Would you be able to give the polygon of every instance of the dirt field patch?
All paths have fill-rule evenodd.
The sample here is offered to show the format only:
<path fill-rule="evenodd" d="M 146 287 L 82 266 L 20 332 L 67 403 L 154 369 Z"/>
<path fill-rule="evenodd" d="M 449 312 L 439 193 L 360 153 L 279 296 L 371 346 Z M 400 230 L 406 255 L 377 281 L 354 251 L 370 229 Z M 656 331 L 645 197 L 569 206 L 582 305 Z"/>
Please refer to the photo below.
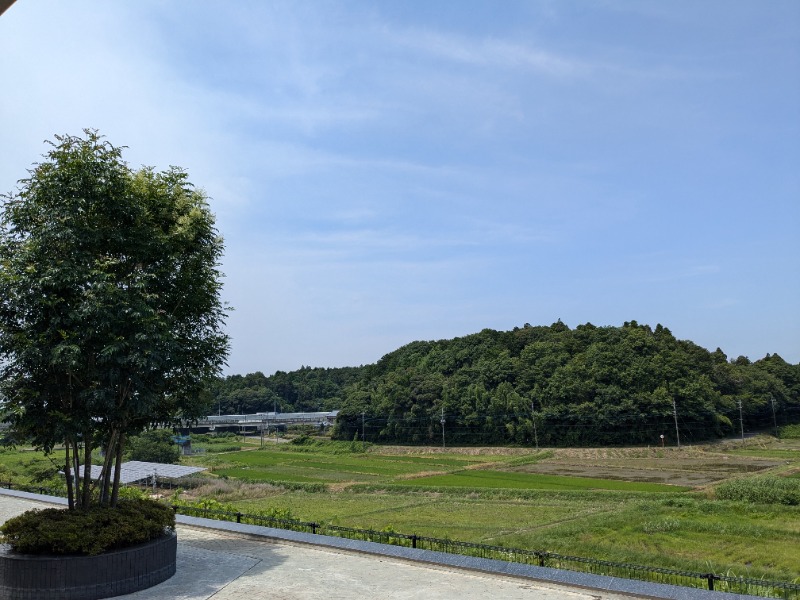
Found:
<path fill-rule="evenodd" d="M 537 463 L 513 467 L 513 471 L 542 474 L 555 474 L 597 478 L 616 479 L 699 487 L 729 478 L 733 475 L 761 472 L 783 464 L 780 460 L 704 452 L 688 449 L 684 456 L 680 451 L 671 452 L 645 449 L 557 450 L 555 456 Z"/>

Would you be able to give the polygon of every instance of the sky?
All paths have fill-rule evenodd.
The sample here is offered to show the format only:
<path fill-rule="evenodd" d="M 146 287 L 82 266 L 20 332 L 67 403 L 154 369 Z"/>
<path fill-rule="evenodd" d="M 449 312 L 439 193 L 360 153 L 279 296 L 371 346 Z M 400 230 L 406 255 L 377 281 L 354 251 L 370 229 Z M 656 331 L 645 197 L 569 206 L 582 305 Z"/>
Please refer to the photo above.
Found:
<path fill-rule="evenodd" d="M 668 327 L 677 338 L 753 360 L 775 352 L 791 363 L 800 363 L 800 3 L 795 0 L 555 1 L 408 0 L 403 2 L 147 0 L 89 1 L 18 0 L 0 18 L 0 191 L 11 193 L 56 135 L 99 129 L 133 167 L 180 165 L 207 195 L 225 243 L 223 300 L 233 308 L 226 322 L 232 344 L 226 374 L 365 365 L 411 341 L 459 337 L 488 328 L 502 330 L 556 322 L 618 326 L 629 320 Z"/>

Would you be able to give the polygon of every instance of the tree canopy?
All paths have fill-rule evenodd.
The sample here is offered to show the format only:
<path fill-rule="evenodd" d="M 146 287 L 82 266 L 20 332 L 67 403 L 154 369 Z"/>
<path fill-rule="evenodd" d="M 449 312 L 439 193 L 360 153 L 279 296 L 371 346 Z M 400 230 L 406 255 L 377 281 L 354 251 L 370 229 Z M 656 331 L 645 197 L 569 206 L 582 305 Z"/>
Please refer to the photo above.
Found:
<path fill-rule="evenodd" d="M 130 460 L 137 461 L 171 464 L 179 463 L 180 456 L 180 447 L 174 442 L 172 432 L 164 429 L 157 429 L 144 432 L 140 435 L 129 437 L 126 453 Z"/>
<path fill-rule="evenodd" d="M 203 193 L 192 186 L 185 171 L 174 167 L 159 173 L 148 167 L 133 171 L 122 159 L 122 151 L 90 129 L 83 136 L 56 136 L 42 162 L 33 166 L 15 193 L 3 196 L 0 220 L 0 393 L 4 397 L 3 417 L 10 422 L 15 436 L 49 452 L 60 443 L 67 447 L 66 472 L 71 506 L 89 506 L 92 485 L 87 474 L 93 448 L 105 448 L 104 474 L 99 483 L 101 502 L 116 503 L 120 463 L 126 437 L 156 425 L 207 413 L 209 382 L 218 375 L 227 353 L 229 339 L 223 331 L 225 309 L 220 300 L 221 285 L 218 264 L 224 247 Z M 80 495 L 71 487 L 71 475 L 82 461 L 85 468 Z"/>
<path fill-rule="evenodd" d="M 257 372 L 244 375 L 232 375 L 218 379 L 212 387 L 213 403 L 212 409 L 225 414 L 233 414 L 263 412 L 276 410 L 280 412 L 311 412 L 339 409 L 344 401 L 346 388 L 363 377 L 363 368 L 357 367 L 331 368 L 319 368 L 304 367 L 292 372 L 278 371 L 270 376 Z"/>
<path fill-rule="evenodd" d="M 350 441 L 356 434 L 376 442 L 430 444 L 441 443 L 441 418 L 444 411 L 446 440 L 454 444 L 580 445 L 633 444 L 659 444 L 662 433 L 667 444 L 700 440 L 754 430 L 800 421 L 800 365 L 791 365 L 774 353 L 754 362 L 742 356 L 730 360 L 719 348 L 712 353 L 690 341 L 676 339 L 662 324 L 654 328 L 631 321 L 619 326 L 580 325 L 573 329 L 560 321 L 548 326 L 522 326 L 509 331 L 484 330 L 475 334 L 448 340 L 415 341 L 386 355 L 375 364 L 335 369 L 307 368 L 267 376 L 260 372 L 219 378 L 213 387 L 214 409 L 227 413 L 278 411 L 285 412 L 341 409 L 334 435 Z"/>
<path fill-rule="evenodd" d="M 632 320 L 619 327 L 598 327 L 588 323 L 571 329 L 560 321 L 550 326 L 526 326 L 503 332 L 487 329 L 477 334 L 449 340 L 412 343 L 383 357 L 377 364 L 366 367 L 363 378 L 347 389 L 334 434 L 342 439 L 352 439 L 355 433 L 363 431 L 367 440 L 427 444 L 442 440 L 441 418 L 444 413 L 446 438 L 457 444 L 584 445 L 635 444 L 658 444 L 663 433 L 667 443 L 701 440 L 772 426 L 776 419 L 785 422 L 800 419 L 800 365 L 791 365 L 775 354 L 753 363 L 742 357 L 729 361 L 719 348 L 713 353 L 689 341 L 676 339 L 666 327 L 641 325 Z"/>

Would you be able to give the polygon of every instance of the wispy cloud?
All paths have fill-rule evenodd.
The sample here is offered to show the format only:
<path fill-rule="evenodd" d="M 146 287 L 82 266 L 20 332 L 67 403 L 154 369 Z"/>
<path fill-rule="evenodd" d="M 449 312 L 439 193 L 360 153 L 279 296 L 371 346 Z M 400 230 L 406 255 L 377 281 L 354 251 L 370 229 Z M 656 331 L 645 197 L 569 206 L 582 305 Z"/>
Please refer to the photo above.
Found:
<path fill-rule="evenodd" d="M 42 140 L 96 126 L 115 144 L 130 146 L 125 155 L 132 165 L 181 166 L 209 193 L 228 247 L 226 293 L 235 306 L 233 372 L 313 363 L 326 366 L 391 351 L 398 341 L 461 334 L 496 323 L 553 322 L 567 306 L 583 321 L 605 324 L 648 315 L 691 338 L 701 329 L 708 339 L 732 329 L 727 321 L 712 333 L 709 318 L 693 320 L 704 300 L 721 306 L 735 297 L 733 311 L 763 310 L 765 322 L 733 352 L 751 353 L 745 342 L 782 339 L 784 347 L 764 348 L 797 358 L 797 173 L 800 88 L 796 80 L 797 10 L 792 3 L 688 6 L 657 2 L 603 2 L 572 7 L 561 3 L 473 3 L 454 19 L 444 3 L 365 3 L 303 1 L 185 6 L 148 0 L 138 4 L 42 1 L 18 3 L 0 19 L 0 51 L 11 58 L 0 65 L 9 92 L 0 95 L 0 190 L 7 190 L 43 152 Z M 764 309 L 763 285 L 741 284 L 755 273 L 770 285 L 771 309 Z M 292 340 L 269 349 L 263 339 Z M 759 265 L 743 275 L 743 263 Z"/>
<path fill-rule="evenodd" d="M 561 77 L 573 76 L 586 70 L 587 65 L 581 61 L 538 48 L 505 40 L 461 36 L 435 31 L 417 29 L 401 31 L 386 30 L 387 39 L 398 45 L 426 54 L 431 57 L 463 64 L 475 66 L 508 69 L 526 69 L 549 75 Z"/>

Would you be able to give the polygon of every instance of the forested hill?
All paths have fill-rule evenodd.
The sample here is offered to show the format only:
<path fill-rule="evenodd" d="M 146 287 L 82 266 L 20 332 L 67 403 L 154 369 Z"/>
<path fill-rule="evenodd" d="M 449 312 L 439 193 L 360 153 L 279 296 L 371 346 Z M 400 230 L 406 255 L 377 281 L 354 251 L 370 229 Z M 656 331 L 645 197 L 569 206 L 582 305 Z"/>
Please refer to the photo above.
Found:
<path fill-rule="evenodd" d="M 230 377 L 220 382 L 216 395 L 224 410 L 237 411 L 236 400 L 251 411 L 272 410 L 276 401 L 280 410 L 342 409 L 334 434 L 342 440 L 364 435 L 371 441 L 431 444 L 442 443 L 442 414 L 447 444 L 526 444 L 559 445 L 658 443 L 662 433 L 668 444 L 675 444 L 675 413 L 682 443 L 740 432 L 740 403 L 745 432 L 800 420 L 800 365 L 791 365 L 775 354 L 754 362 L 742 357 L 729 361 L 721 350 L 711 352 L 691 342 L 676 339 L 666 327 L 626 323 L 621 327 L 598 327 L 588 324 L 571 329 L 560 321 L 550 326 L 526 326 L 503 332 L 490 330 L 459 338 L 429 342 L 413 342 L 383 357 L 377 364 L 347 369 L 307 369 L 266 377 L 261 374 Z"/>
<path fill-rule="evenodd" d="M 364 367 L 326 368 L 303 367 L 297 371 L 287 372 L 279 371 L 269 377 L 260 372 L 243 375 L 233 375 L 217 380 L 211 391 L 213 399 L 212 409 L 226 414 L 238 414 L 276 411 L 281 412 L 310 412 L 336 410 L 340 408 L 344 402 L 346 388 L 362 378 Z"/>

